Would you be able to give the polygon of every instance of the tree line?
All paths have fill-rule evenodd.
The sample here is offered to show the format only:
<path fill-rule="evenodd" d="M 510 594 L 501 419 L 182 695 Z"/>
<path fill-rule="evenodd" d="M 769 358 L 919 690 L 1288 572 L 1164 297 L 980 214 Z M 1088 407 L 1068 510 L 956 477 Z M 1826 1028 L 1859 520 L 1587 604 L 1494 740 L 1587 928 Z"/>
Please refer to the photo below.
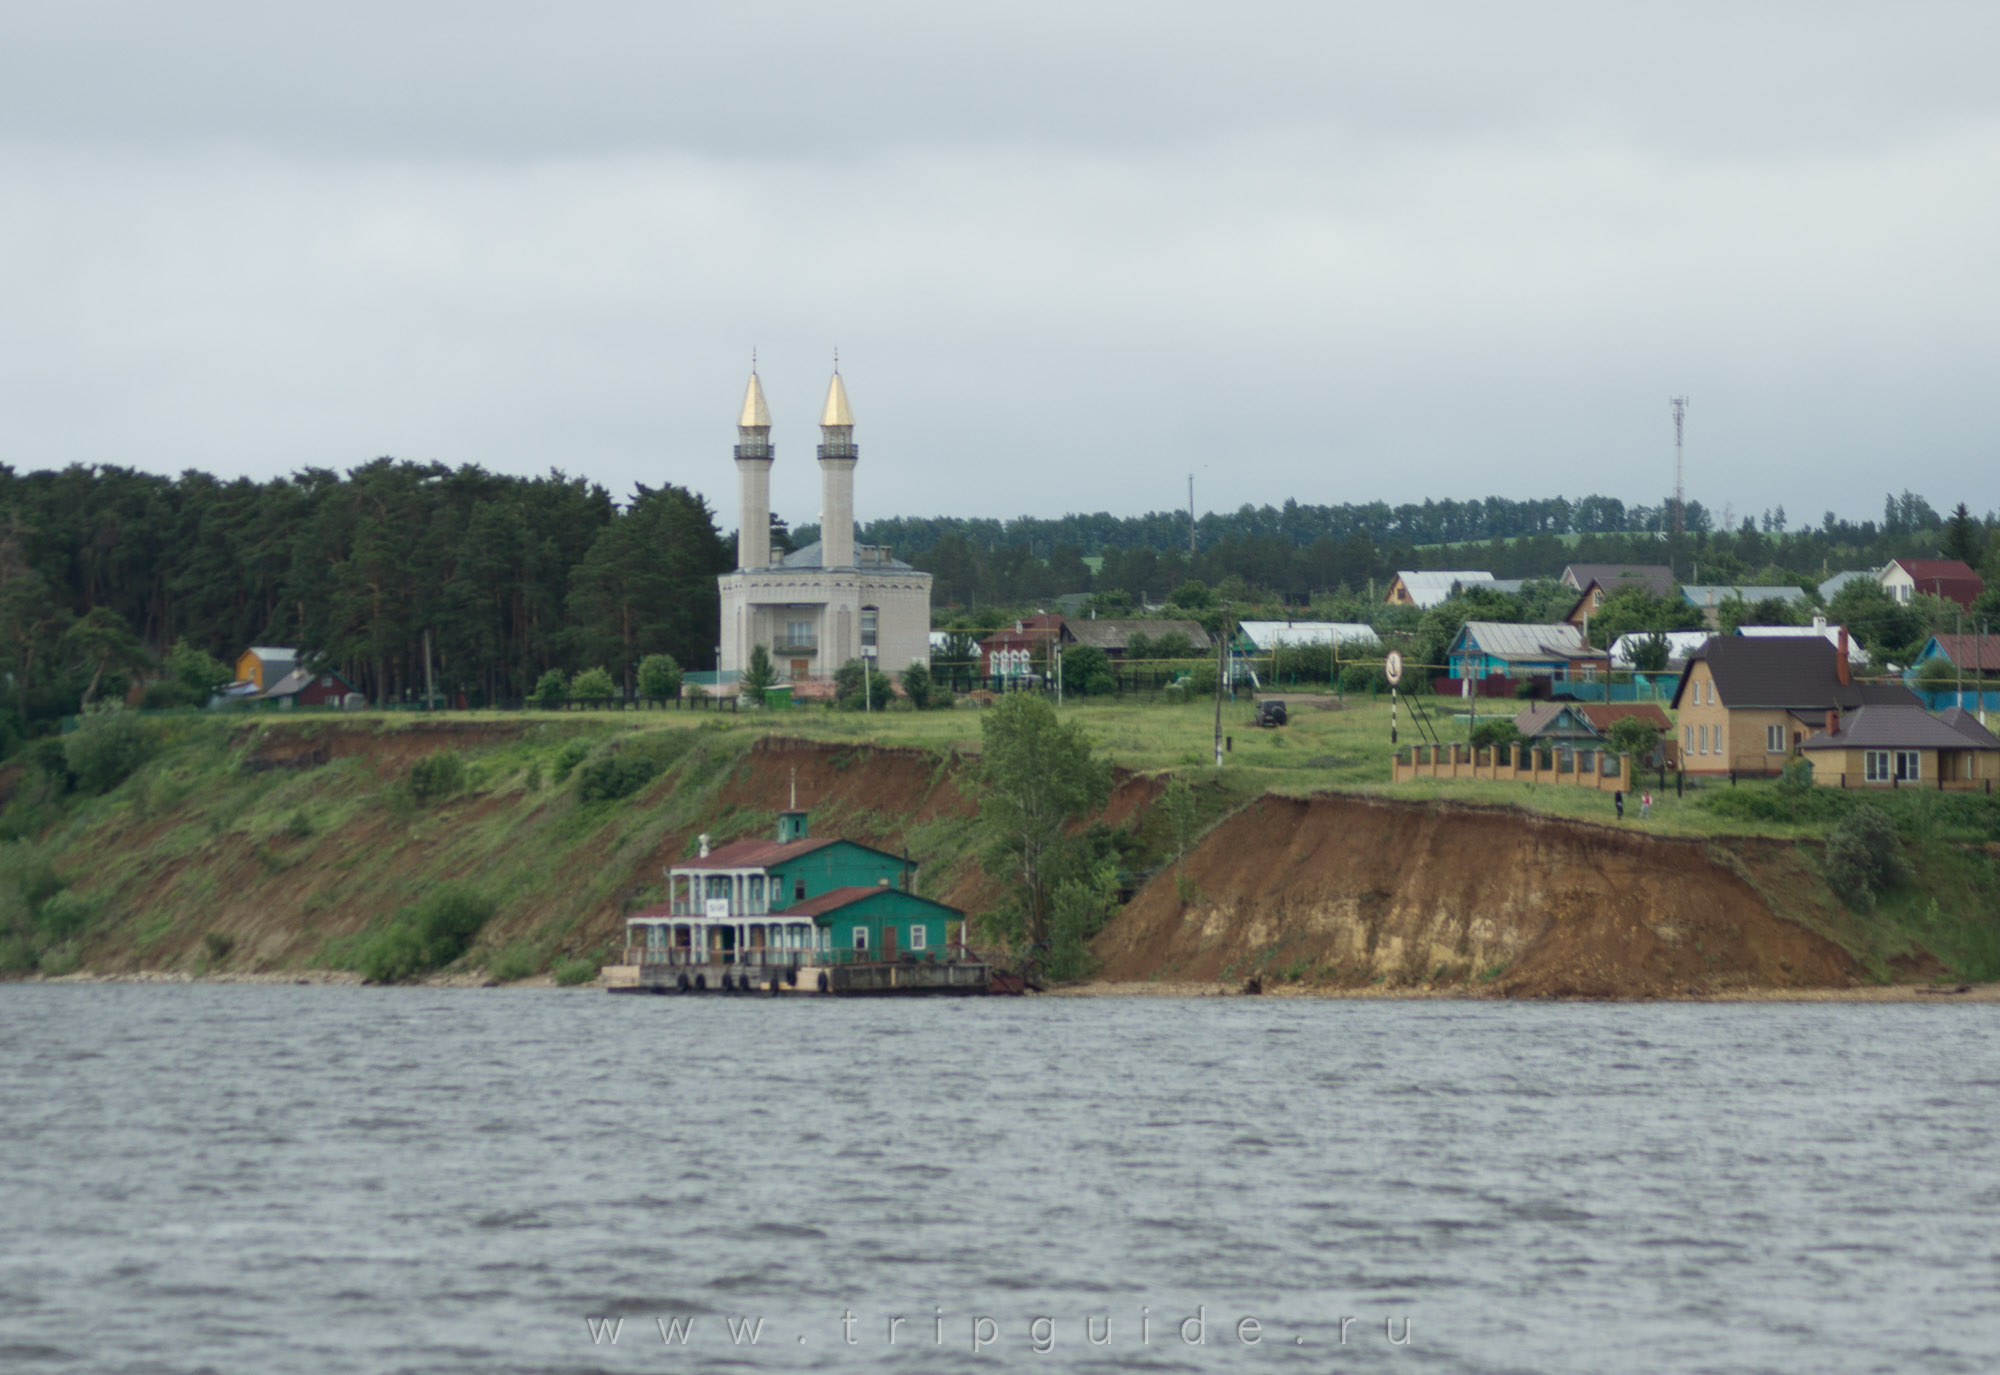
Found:
<path fill-rule="evenodd" d="M 152 676 L 175 649 L 230 664 L 249 645 L 294 646 L 377 703 L 415 698 L 424 690 L 426 662 L 439 693 L 487 703 L 527 697 L 544 673 L 603 667 L 629 691 L 641 659 L 663 653 L 690 667 L 712 667 L 719 607 L 715 576 L 735 563 L 704 499 L 683 487 L 640 488 L 622 504 L 597 483 L 556 472 L 531 478 L 384 458 L 344 473 L 314 468 L 267 481 L 221 479 L 193 470 L 171 478 L 112 466 L 24 473 L 0 466 L 0 664 L 13 728 L 23 729 Z"/>

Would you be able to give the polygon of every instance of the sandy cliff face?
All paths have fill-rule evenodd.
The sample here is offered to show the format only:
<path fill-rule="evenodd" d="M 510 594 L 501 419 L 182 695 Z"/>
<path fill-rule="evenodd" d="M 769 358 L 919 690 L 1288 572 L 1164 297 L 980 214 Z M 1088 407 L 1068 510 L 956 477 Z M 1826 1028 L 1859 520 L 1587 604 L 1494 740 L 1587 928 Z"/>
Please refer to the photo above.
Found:
<path fill-rule="evenodd" d="M 1492 809 L 1321 795 L 1307 800 L 1264 797 L 1216 828 L 1188 858 L 1185 875 L 1199 891 L 1185 904 L 1171 870 L 1152 881 L 1095 942 L 1108 979 L 1209 979 L 1261 972 L 1332 983 L 1460 981 L 1511 995 L 1647 996 L 1748 986 L 1807 987 L 1848 983 L 1851 958 L 1832 942 L 1774 915 L 1750 881 L 1756 856 L 1717 861 L 1706 844 Z"/>

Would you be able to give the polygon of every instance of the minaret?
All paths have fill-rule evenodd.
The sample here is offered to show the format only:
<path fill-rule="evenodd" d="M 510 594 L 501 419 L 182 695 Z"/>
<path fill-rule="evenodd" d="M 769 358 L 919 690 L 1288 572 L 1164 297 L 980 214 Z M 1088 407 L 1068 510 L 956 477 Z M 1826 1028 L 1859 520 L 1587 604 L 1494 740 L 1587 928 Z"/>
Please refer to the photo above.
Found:
<path fill-rule="evenodd" d="M 771 560 L 769 476 L 774 454 L 770 439 L 771 420 L 754 361 L 738 422 L 739 440 L 734 452 L 739 475 L 739 568 L 750 569 L 766 567 Z"/>
<path fill-rule="evenodd" d="M 822 439 L 818 452 L 822 476 L 822 566 L 826 568 L 854 567 L 853 472 L 858 455 L 853 436 L 853 419 L 838 366 L 837 356 L 821 419 Z"/>

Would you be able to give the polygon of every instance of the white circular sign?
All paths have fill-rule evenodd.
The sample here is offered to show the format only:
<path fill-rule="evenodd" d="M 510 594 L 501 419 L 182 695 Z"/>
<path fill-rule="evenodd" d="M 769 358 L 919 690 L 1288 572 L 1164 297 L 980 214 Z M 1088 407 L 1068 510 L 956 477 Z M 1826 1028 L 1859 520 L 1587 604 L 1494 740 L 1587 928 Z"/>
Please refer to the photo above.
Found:
<path fill-rule="evenodd" d="M 1403 673 L 1403 665 L 1400 653 L 1392 650 L 1388 653 L 1385 663 L 1385 675 L 1389 683 L 1394 686 L 1399 684 Z"/>

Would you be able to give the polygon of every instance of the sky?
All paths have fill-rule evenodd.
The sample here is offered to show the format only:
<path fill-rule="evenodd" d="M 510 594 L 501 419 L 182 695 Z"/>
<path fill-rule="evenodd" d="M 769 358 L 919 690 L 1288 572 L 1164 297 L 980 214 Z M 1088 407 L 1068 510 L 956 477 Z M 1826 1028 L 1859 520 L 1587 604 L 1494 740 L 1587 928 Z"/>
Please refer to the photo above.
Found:
<path fill-rule="evenodd" d="M 795 523 L 818 518 L 815 425 L 836 347 L 858 424 L 857 516 L 1129 514 L 1184 505 L 1191 473 L 1198 507 L 1600 493 L 1651 504 L 1672 488 L 1671 395 L 1687 395 L 1687 493 L 1716 509 L 1873 517 L 1885 491 L 1913 487 L 1939 506 L 2000 507 L 1993 387 L 2000 356 L 2000 5 L 1590 4 L 761 3 L 103 4 L 0 8 L 0 460 L 22 470 L 78 463 L 266 477 L 382 456 L 591 477 L 622 497 L 636 484 L 692 486 L 734 527 L 733 425 L 754 348 L 774 419 L 773 506 Z"/>

